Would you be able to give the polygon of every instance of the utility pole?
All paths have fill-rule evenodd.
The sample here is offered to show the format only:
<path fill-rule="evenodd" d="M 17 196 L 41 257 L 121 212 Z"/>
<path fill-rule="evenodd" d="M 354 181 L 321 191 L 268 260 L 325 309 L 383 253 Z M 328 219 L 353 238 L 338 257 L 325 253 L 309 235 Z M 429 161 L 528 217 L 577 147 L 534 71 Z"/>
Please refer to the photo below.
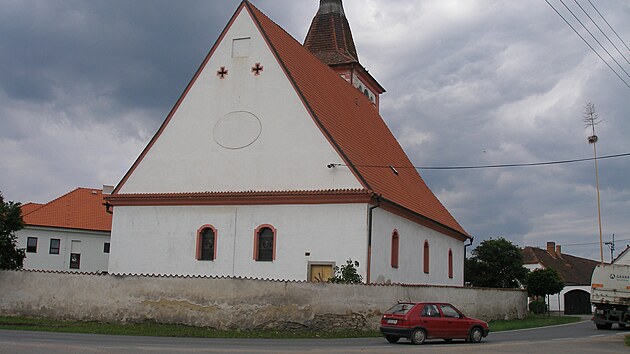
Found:
<path fill-rule="evenodd" d="M 602 122 L 601 121 L 596 113 L 594 104 L 590 103 L 586 104 L 584 111 L 583 120 L 587 128 L 590 127 L 592 130 L 592 135 L 588 137 L 588 142 L 593 145 L 596 179 L 597 202 L 598 218 L 599 234 L 600 252 L 600 256 L 601 264 L 604 265 L 603 250 L 603 239 L 602 232 L 601 211 L 600 196 L 599 185 L 598 166 L 596 145 L 598 138 L 595 132 L 595 126 Z"/>
<path fill-rule="evenodd" d="M 611 254 L 611 265 L 614 259 L 615 241 L 614 242 L 615 235 L 613 232 L 612 237 L 612 241 L 610 242 L 605 242 L 606 245 L 609 246 Z"/>

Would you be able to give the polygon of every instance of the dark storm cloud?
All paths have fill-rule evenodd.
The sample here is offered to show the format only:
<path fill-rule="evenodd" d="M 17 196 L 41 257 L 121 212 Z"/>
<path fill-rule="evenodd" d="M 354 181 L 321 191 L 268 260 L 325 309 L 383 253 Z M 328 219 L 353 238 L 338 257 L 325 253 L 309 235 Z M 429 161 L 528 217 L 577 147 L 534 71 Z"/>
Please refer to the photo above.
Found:
<path fill-rule="evenodd" d="M 587 102 L 594 102 L 603 121 L 598 127 L 600 155 L 630 152 L 628 90 L 543 1 L 445 0 L 348 0 L 343 1 L 362 63 L 388 91 L 381 99 L 381 113 L 413 162 L 420 166 L 455 166 L 550 161 L 593 156 L 585 137 L 590 134 L 581 121 L 582 109 Z M 160 125 L 239 4 L 239 0 L 148 0 L 74 1 L 0 0 L 0 139 L 1 191 L 8 200 L 45 202 L 79 186 L 88 187 L 117 183 Z M 419 171 L 430 187 L 463 226 L 479 240 L 504 235 L 520 245 L 543 245 L 548 240 L 567 245 L 596 241 L 597 231 L 594 170 L 592 162 L 567 165 L 509 169 L 445 171 Z M 604 236 L 616 233 L 617 239 L 629 239 L 630 206 L 630 157 L 599 161 Z M 302 41 L 318 6 L 318 0 L 261 0 L 252 2 L 296 39 Z M 596 3 L 627 44 L 630 40 L 630 6 L 625 2 L 607 0 Z M 569 246 L 563 250 L 598 258 L 593 247 Z"/>

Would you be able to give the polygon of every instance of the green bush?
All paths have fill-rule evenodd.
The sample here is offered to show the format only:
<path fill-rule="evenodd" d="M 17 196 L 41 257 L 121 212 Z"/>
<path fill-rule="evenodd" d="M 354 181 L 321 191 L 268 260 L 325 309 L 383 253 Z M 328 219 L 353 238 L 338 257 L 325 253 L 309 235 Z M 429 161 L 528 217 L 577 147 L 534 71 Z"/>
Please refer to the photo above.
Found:
<path fill-rule="evenodd" d="M 537 314 L 542 314 L 546 313 L 547 309 L 547 306 L 544 300 L 536 300 L 529 303 L 529 309 L 532 313 Z"/>

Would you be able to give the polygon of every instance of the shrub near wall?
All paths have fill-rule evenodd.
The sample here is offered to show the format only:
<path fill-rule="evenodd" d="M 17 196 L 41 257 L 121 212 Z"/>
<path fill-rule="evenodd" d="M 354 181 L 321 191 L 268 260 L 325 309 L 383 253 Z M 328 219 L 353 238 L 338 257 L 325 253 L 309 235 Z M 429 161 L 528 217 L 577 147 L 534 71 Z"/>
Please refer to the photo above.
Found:
<path fill-rule="evenodd" d="M 0 314 L 9 315 L 109 322 L 132 322 L 152 320 L 162 323 L 174 323 L 223 329 L 260 330 L 358 330 L 377 329 L 382 312 L 398 300 L 451 302 L 468 315 L 486 320 L 522 318 L 526 315 L 527 293 L 520 290 L 486 289 L 451 287 L 391 285 L 352 285 L 229 278 L 123 275 L 106 275 L 25 271 L 0 271 Z"/>

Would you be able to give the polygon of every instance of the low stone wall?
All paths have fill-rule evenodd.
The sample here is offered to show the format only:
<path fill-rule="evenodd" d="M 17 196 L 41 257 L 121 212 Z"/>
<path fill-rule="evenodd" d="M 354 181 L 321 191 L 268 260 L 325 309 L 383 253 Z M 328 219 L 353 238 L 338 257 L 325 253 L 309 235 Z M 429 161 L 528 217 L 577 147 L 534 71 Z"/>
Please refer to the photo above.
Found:
<path fill-rule="evenodd" d="M 149 320 L 165 323 L 176 323 L 220 329 L 265 330 L 298 330 L 377 329 L 382 312 L 399 300 L 450 302 L 468 315 L 486 320 L 499 319 L 523 318 L 526 313 L 527 293 L 519 290 L 488 289 L 430 286 L 386 285 L 356 285 L 260 280 L 232 278 L 190 277 L 160 277 L 136 275 L 106 275 L 25 271 L 0 271 L 0 314 L 21 316 L 108 322 L 135 322 Z"/>

